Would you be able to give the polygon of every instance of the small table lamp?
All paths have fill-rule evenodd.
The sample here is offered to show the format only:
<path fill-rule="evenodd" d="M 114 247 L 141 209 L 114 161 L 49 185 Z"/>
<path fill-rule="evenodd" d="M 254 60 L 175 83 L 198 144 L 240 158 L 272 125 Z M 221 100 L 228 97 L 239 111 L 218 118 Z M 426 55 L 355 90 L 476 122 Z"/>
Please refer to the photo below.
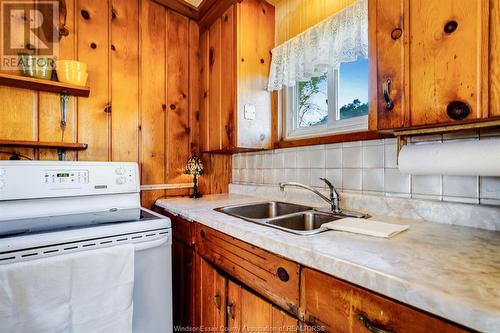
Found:
<path fill-rule="evenodd" d="M 188 160 L 184 169 L 184 174 L 189 174 L 194 176 L 193 182 L 194 184 L 194 190 L 191 196 L 189 197 L 194 198 L 201 198 L 202 194 L 198 192 L 198 176 L 202 175 L 203 173 L 203 165 L 201 159 L 197 156 L 193 156 L 188 159 Z"/>

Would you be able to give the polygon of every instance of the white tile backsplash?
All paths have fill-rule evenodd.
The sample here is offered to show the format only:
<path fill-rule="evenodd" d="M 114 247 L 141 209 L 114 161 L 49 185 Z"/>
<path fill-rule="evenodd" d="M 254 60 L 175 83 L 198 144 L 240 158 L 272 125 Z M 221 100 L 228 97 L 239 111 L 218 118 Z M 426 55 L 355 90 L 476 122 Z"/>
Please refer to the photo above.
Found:
<path fill-rule="evenodd" d="M 364 146 L 362 149 L 362 166 L 365 170 L 365 168 L 384 168 L 384 145 L 380 145 L 374 145 Z"/>
<path fill-rule="evenodd" d="M 472 198 L 479 199 L 479 181 L 478 177 L 470 176 L 443 176 L 442 184 L 443 188 L 443 196 L 457 197 Z"/>
<path fill-rule="evenodd" d="M 325 170 L 324 168 L 322 169 L 310 169 L 310 182 L 308 185 L 315 187 L 319 187 L 324 188 L 326 187 L 325 183 L 321 180 L 319 179 L 325 177 Z"/>
<path fill-rule="evenodd" d="M 352 191 L 361 191 L 362 189 L 362 169 L 342 169 L 342 186 L 343 190 Z"/>
<path fill-rule="evenodd" d="M 363 191 L 382 192 L 384 191 L 384 168 L 378 169 L 363 169 L 362 174 L 362 187 Z"/>
<path fill-rule="evenodd" d="M 412 175 L 412 193 L 422 195 L 432 195 L 437 196 L 442 195 L 442 188 L 441 183 L 442 177 L 435 175 Z"/>
<path fill-rule="evenodd" d="M 397 145 L 395 144 L 387 144 L 385 145 L 384 146 L 384 164 L 385 168 L 397 168 Z"/>
<path fill-rule="evenodd" d="M 326 168 L 342 168 L 342 149 L 340 148 L 330 148 L 332 149 L 327 149 L 325 152 L 325 158 Z"/>
<path fill-rule="evenodd" d="M 281 152 L 276 152 L 273 156 L 273 169 L 283 169 L 284 167 L 284 154 Z"/>
<path fill-rule="evenodd" d="M 362 166 L 362 148 L 363 147 L 360 146 L 356 147 L 348 147 L 342 148 L 342 167 L 345 168 L 361 168 Z"/>
<path fill-rule="evenodd" d="M 500 200 L 500 177 L 481 177 L 480 186 L 480 196 L 481 198 L 490 199 L 495 199 Z"/>
<path fill-rule="evenodd" d="M 327 178 L 337 189 L 338 190 L 342 190 L 342 169 L 326 169 L 325 174 L 325 178 Z"/>
<path fill-rule="evenodd" d="M 500 177 L 438 176 L 422 176 L 403 174 L 399 172 L 397 164 L 397 143 L 395 138 L 381 140 L 359 141 L 353 142 L 282 149 L 257 153 L 243 153 L 233 155 L 232 181 L 235 183 L 275 185 L 287 181 L 295 181 L 319 188 L 326 189 L 325 184 L 318 178 L 325 177 L 331 181 L 339 191 L 356 192 L 371 195 L 384 195 L 388 197 L 395 197 L 489 205 L 500 205 Z M 435 135 L 411 138 L 411 142 L 423 144 L 429 141 L 456 140 L 477 140 L 479 136 L 471 131 L 459 134 Z M 500 135 L 499 131 L 481 131 L 479 137 L 494 135 Z"/>
<path fill-rule="evenodd" d="M 401 173 L 398 169 L 394 169 L 387 168 L 385 169 L 384 184 L 384 190 L 386 193 L 411 194 L 410 181 L 411 178 L 409 174 L 405 174 Z"/>

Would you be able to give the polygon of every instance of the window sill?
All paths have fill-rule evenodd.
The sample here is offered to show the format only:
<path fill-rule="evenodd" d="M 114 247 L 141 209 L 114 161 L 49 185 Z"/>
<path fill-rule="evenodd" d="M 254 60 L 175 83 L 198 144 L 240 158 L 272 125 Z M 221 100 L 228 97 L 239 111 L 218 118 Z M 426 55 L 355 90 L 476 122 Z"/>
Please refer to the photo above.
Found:
<path fill-rule="evenodd" d="M 382 133 L 375 131 L 361 131 L 363 132 L 341 133 L 337 134 L 314 137 L 299 139 L 280 140 L 274 144 L 274 148 L 283 148 L 298 147 L 325 144 L 348 142 L 364 140 L 368 140 L 389 138 L 393 138 L 395 135 L 388 133 Z"/>

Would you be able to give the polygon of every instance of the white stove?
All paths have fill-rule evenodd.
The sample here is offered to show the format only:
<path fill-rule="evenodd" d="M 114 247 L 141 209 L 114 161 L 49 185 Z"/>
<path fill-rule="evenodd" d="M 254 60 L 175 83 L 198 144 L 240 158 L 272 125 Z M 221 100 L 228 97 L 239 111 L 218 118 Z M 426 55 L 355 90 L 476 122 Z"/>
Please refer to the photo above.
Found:
<path fill-rule="evenodd" d="M 171 277 L 171 227 L 170 220 L 140 206 L 140 183 L 137 163 L 105 162 L 13 161 L 0 161 L 0 265 L 24 261 L 33 260 L 75 252 L 127 244 L 135 244 L 135 257 L 133 332 L 172 332 Z"/>

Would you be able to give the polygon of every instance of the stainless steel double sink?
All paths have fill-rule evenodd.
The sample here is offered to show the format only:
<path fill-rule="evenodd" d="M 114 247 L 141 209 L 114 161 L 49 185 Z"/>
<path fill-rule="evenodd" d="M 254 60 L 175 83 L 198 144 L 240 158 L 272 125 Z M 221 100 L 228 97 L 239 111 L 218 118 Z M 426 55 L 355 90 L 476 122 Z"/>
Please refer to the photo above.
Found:
<path fill-rule="evenodd" d="M 215 208 L 215 210 L 247 221 L 275 228 L 300 235 L 309 235 L 321 233 L 328 230 L 321 225 L 329 222 L 352 216 L 355 217 L 367 217 L 363 215 L 352 215 L 348 213 L 335 214 L 318 211 L 311 207 L 283 202 L 272 201 L 268 202 L 256 203 Z"/>

